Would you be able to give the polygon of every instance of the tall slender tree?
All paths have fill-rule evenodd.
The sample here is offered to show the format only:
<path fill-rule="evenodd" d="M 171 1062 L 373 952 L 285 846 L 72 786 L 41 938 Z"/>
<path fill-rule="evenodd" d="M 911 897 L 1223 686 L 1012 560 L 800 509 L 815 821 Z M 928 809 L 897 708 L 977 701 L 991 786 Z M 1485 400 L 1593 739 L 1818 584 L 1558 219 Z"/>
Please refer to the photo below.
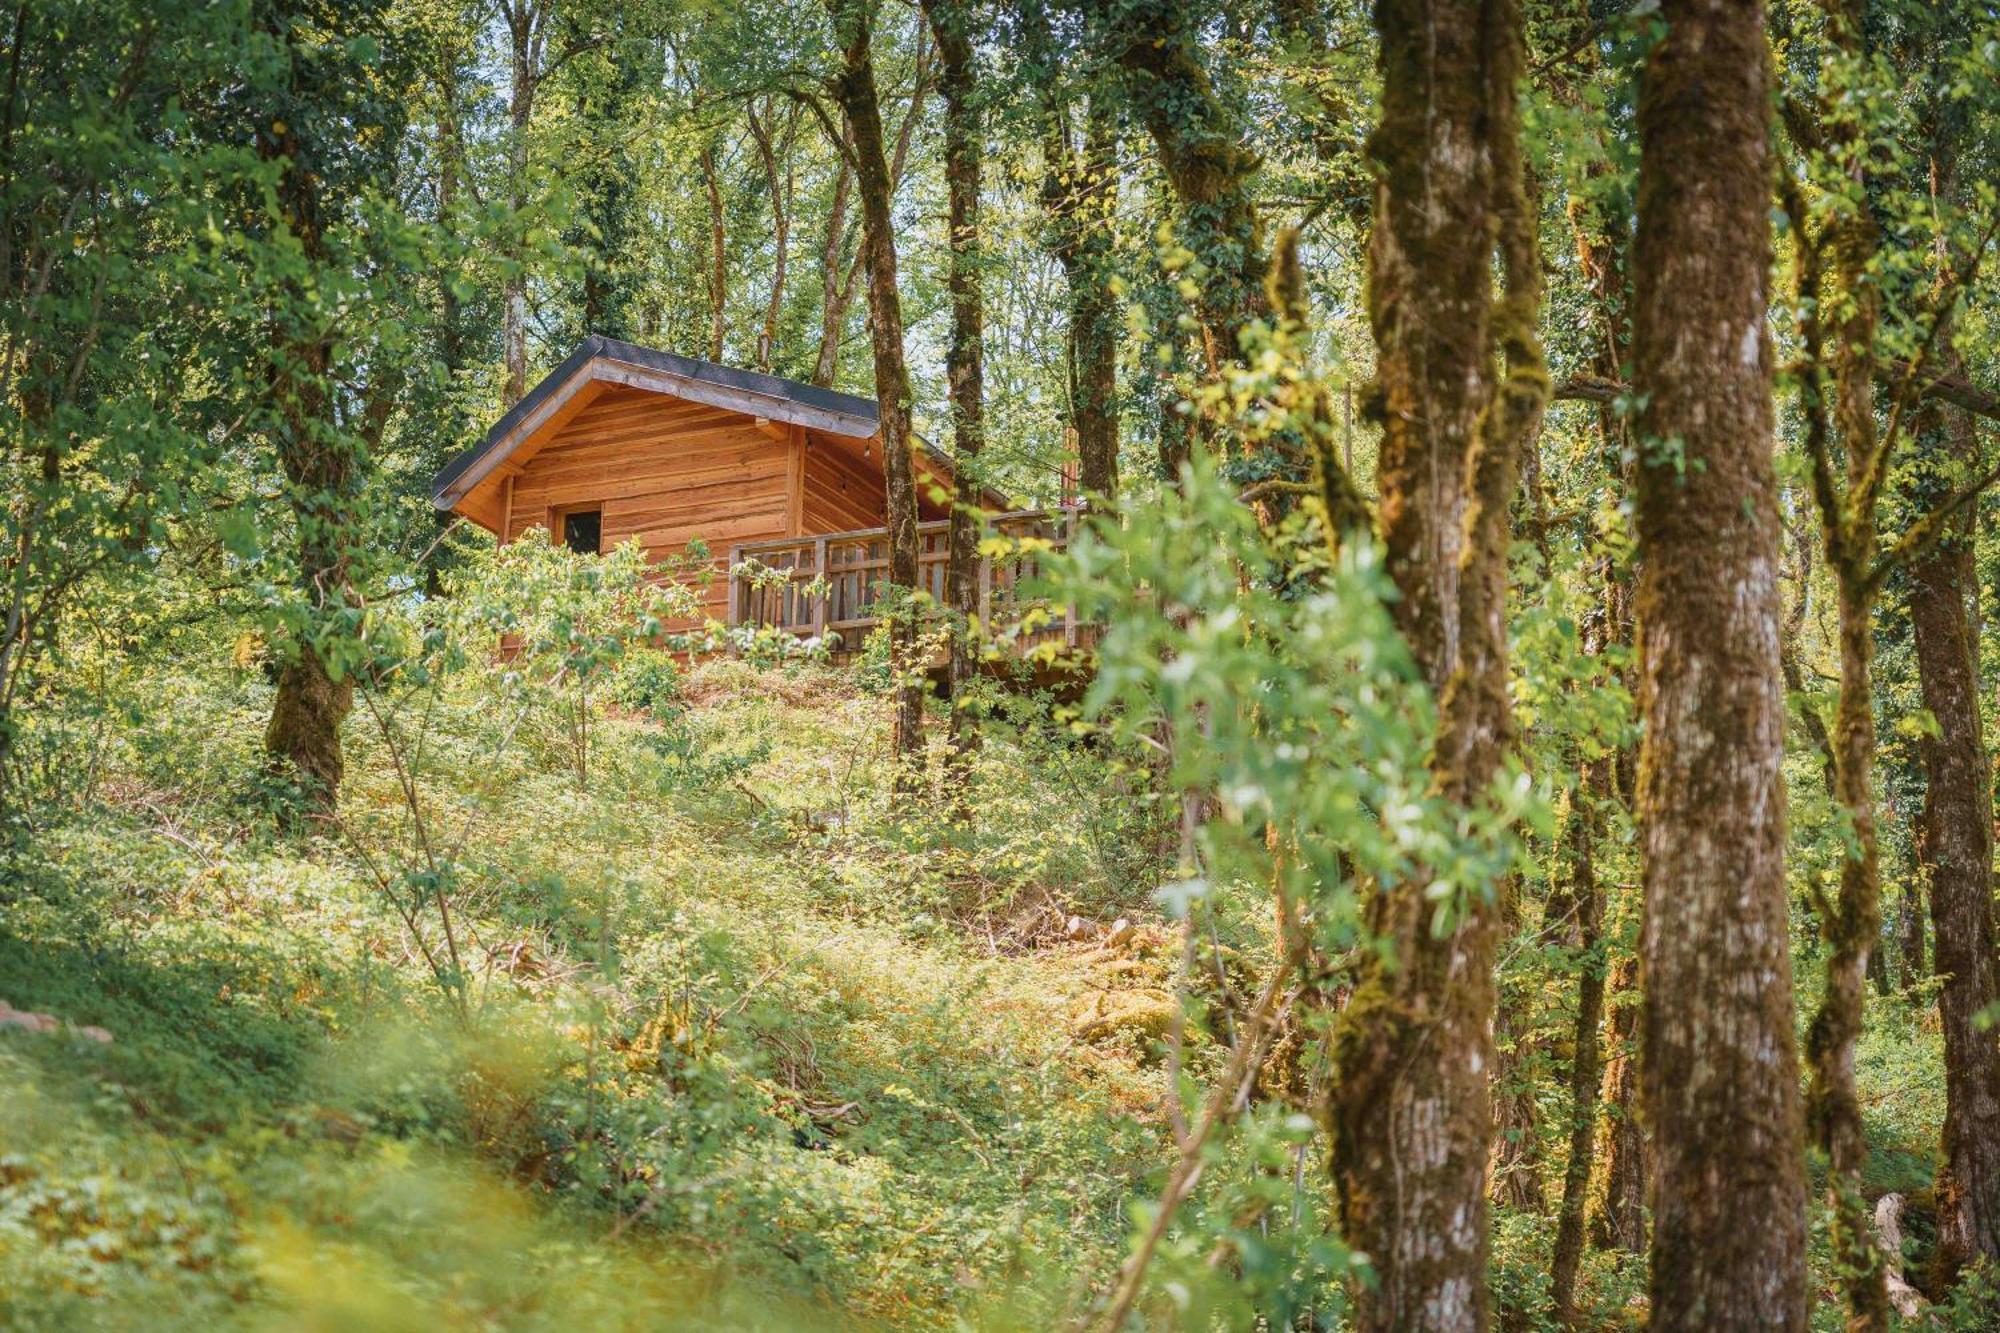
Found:
<path fill-rule="evenodd" d="M 2000 1034 L 1979 1019 L 2000 1001 L 2000 966 L 1996 966 L 1993 891 L 1992 773 L 1982 734 L 1977 628 L 1972 608 L 1977 596 L 1973 512 L 1968 506 L 1945 528 L 1935 548 L 1909 562 L 1905 584 L 1922 700 L 1937 725 L 1918 745 L 1926 779 L 1916 848 L 1920 879 L 1928 888 L 1945 1065 L 1946 1099 L 1942 1165 L 1936 1190 L 1939 1214 L 1936 1278 L 1948 1287 L 1964 1266 L 1977 1260 L 2000 1264 Z M 1938 398 L 1925 398 L 1914 427 L 1920 505 L 1934 509 L 1978 464 L 1978 443 L 1971 414 Z M 1927 108 L 1930 186 L 1936 201 L 1948 204 L 1957 193 L 1963 114 L 1940 96 Z M 1940 337 L 1943 369 L 1954 375 L 1963 367 L 1946 329 Z"/>
<path fill-rule="evenodd" d="M 532 130 L 544 86 L 557 71 L 584 52 L 598 48 L 604 39 L 576 23 L 565 0 L 501 0 L 500 12 L 506 31 L 509 78 L 505 146 L 505 199 L 510 215 L 513 235 L 502 280 L 502 344 L 504 367 L 503 402 L 510 407 L 526 393 L 528 372 L 528 298 L 531 258 L 523 239 L 534 199 L 531 175 Z"/>
<path fill-rule="evenodd" d="M 1759 0 L 1666 0 L 1664 35 L 1645 60 L 1639 105 L 1640 181 L 1633 259 L 1635 385 L 1642 397 L 1637 485 L 1639 680 L 1644 732 L 1637 804 L 1643 867 L 1644 1099 L 1654 1136 L 1652 1326 L 1661 1330 L 1804 1329 L 1807 1314 L 1805 1196 L 1784 869 L 1783 693 L 1778 673 L 1780 525 L 1774 464 L 1771 348 L 1766 327 L 1770 261 L 1769 56 Z"/>
<path fill-rule="evenodd" d="M 1067 391 L 1067 422 L 1075 442 L 1078 484 L 1085 495 L 1115 501 L 1118 482 L 1119 412 L 1117 397 L 1117 361 L 1121 329 L 1119 304 L 1112 290 L 1114 237 L 1110 226 L 1117 201 L 1116 126 L 1111 99 L 1103 87 L 1082 88 L 1065 77 L 1065 60 L 1057 45 L 1047 4 L 1036 0 L 1022 7 L 1026 75 L 1035 89 L 1042 162 L 1040 199 L 1046 219 L 1046 244 L 1063 268 L 1067 292 L 1064 365 Z M 1087 100 L 1079 136 L 1073 107 L 1080 97 Z"/>
<path fill-rule="evenodd" d="M 889 530 L 889 582 L 893 594 L 913 596 L 919 579 L 918 507 L 910 421 L 911 399 L 892 210 L 893 176 L 886 148 L 873 55 L 874 0 L 826 0 L 843 61 L 832 87 L 844 120 L 862 207 L 862 251 L 865 265 Z M 919 664 L 913 662 L 918 631 L 913 608 L 904 605 L 892 618 L 891 648 L 898 677 L 893 743 L 899 791 L 913 791 L 921 781 L 924 684 Z"/>
<path fill-rule="evenodd" d="M 973 12 L 969 0 L 924 0 L 923 6 L 939 55 L 939 84 L 944 107 L 944 162 L 948 201 L 949 288 L 952 322 L 946 362 L 954 436 L 955 492 L 948 526 L 947 599 L 955 622 L 949 650 L 951 797 L 954 810 L 970 817 L 965 758 L 977 737 L 966 688 L 978 670 L 972 622 L 977 614 L 978 471 L 985 433 L 983 256 L 980 209 L 983 148 L 983 129 L 973 43 Z"/>

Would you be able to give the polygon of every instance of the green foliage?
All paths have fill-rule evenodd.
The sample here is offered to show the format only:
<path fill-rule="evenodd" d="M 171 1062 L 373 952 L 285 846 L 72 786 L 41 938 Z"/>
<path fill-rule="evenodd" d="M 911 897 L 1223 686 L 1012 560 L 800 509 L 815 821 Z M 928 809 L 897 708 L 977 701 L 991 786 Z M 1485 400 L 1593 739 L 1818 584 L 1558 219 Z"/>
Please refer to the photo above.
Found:
<path fill-rule="evenodd" d="M 668 722 L 681 715 L 685 708 L 681 669 L 674 655 L 658 649 L 640 648 L 626 654 L 611 684 L 610 697 L 620 707 L 648 717 L 657 722 Z"/>
<path fill-rule="evenodd" d="M 0 917 L 0 998 L 63 1021 L 55 1034 L 0 1028 L 13 1096 L 0 1123 L 0 1297 L 8 1322 L 34 1328 L 437 1322 L 474 1309 L 507 1326 L 721 1319 L 742 1327 L 825 1327 L 830 1307 L 863 1324 L 1048 1326 L 1078 1298 L 1069 1275 L 1116 1263 L 1124 1203 L 1159 1151 L 1146 1052 L 1077 1043 L 1070 1017 L 1101 982 L 1083 957 L 1051 941 L 1049 914 L 1130 910 L 1128 844 L 1151 827 L 1142 814 L 1088 800 L 1113 769 L 1027 698 L 997 708 L 973 780 L 995 815 L 983 833 L 903 821 L 889 794 L 881 702 L 824 668 L 714 661 L 682 673 L 646 645 L 608 653 L 635 590 L 610 563 L 572 590 L 568 556 L 544 547 L 512 563 L 475 552 L 453 577 L 450 599 L 407 599 L 370 620 L 370 690 L 388 727 L 361 711 L 350 728 L 350 780 L 334 838 L 278 841 L 237 804 L 255 744 L 212 746 L 206 737 L 254 730 L 269 685 L 213 637 L 196 653 L 123 661 L 95 794 L 49 807 Z M 579 788 L 565 754 L 521 743 L 516 716 L 546 706 L 563 665 L 595 676 L 591 775 Z M 462 960 L 441 991 L 419 942 L 442 948 L 438 895 L 451 907 Z M 669 718 L 603 705 L 628 688 L 671 703 Z M 419 820 L 435 839 L 437 876 L 415 840 Z M 519 633 L 520 652 L 498 652 L 501 625 Z M 106 1028 L 110 1045 L 73 1035 L 84 1024 Z"/>

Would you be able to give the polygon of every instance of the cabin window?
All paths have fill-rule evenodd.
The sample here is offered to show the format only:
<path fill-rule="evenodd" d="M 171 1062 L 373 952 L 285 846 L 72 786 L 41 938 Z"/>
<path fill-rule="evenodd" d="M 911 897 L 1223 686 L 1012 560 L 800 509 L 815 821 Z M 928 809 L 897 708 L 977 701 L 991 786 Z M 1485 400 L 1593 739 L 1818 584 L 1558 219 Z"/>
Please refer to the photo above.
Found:
<path fill-rule="evenodd" d="M 562 515 L 562 541 L 573 553 L 593 555 L 600 553 L 602 532 L 602 514 L 600 509 L 594 509 L 568 511 Z"/>

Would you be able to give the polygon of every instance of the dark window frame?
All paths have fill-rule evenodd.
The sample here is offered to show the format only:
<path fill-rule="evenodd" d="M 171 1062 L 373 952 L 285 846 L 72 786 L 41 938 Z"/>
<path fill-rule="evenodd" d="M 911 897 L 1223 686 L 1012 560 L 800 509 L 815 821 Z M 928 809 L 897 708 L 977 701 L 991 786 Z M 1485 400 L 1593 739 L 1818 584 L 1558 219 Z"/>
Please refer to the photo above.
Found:
<path fill-rule="evenodd" d="M 603 511 L 601 505 L 576 505 L 562 507 L 554 516 L 552 540 L 579 554 L 597 555 L 602 553 L 603 531 Z M 572 524 L 586 518 L 594 530 L 595 542 L 590 547 L 579 546 L 577 538 L 585 534 L 573 530 Z"/>

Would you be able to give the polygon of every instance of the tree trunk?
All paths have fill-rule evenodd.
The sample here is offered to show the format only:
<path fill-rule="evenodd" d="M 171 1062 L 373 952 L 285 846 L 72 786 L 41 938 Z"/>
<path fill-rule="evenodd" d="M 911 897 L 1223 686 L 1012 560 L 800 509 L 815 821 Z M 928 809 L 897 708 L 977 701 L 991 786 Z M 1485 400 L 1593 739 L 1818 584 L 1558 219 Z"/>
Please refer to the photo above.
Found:
<path fill-rule="evenodd" d="M 1383 80 L 1382 119 L 1370 145 L 1382 180 L 1370 257 L 1370 313 L 1388 402 L 1380 477 L 1383 511 L 1406 514 L 1423 503 L 1427 478 L 1397 461 L 1421 457 L 1465 480 L 1456 497 L 1463 541 L 1410 544 L 1411 526 L 1385 525 L 1399 621 L 1419 666 L 1442 697 L 1433 779 L 1443 797 L 1468 809 L 1480 802 L 1504 759 L 1509 728 L 1505 618 L 1509 510 L 1523 444 L 1538 423 L 1548 384 L 1537 338 L 1540 260 L 1519 157 L 1516 83 L 1521 67 L 1520 12 L 1506 0 L 1384 0 L 1377 8 Z M 1494 956 L 1501 913 L 1489 886 L 1469 886 L 1440 933 L 1423 876 L 1383 886 L 1367 906 L 1370 929 L 1394 957 L 1366 952 L 1355 990 L 1334 1029 L 1336 1083 L 1328 1105 L 1345 1240 L 1371 1258 L 1374 1280 L 1355 1287 L 1353 1318 L 1357 1330 L 1468 1330 L 1487 1325 L 1487 1171 L 1492 1135 L 1489 1081 L 1493 1066 Z M 1504 300 L 1493 309 L 1489 270 L 1497 236 L 1506 280 Z M 1508 376 L 1496 394 L 1485 370 L 1497 343 Z"/>
<path fill-rule="evenodd" d="M 509 132 L 506 151 L 508 203 L 513 226 L 518 227 L 527 203 L 528 130 L 531 124 L 540 79 L 545 38 L 541 6 L 532 0 L 509 0 L 504 13 L 510 33 L 511 81 L 509 101 Z M 527 311 L 526 258 L 517 245 L 503 276 L 503 407 L 510 407 L 525 395 L 528 363 L 526 331 Z"/>
<path fill-rule="evenodd" d="M 1637 478 L 1639 673 L 1644 734 L 1637 801 L 1644 896 L 1643 1100 L 1654 1137 L 1652 1327 L 1659 1330 L 1805 1329 L 1807 1312 L 1805 1195 L 1784 868 L 1783 693 L 1777 671 L 1779 539 L 1768 308 L 1770 187 L 1768 55 L 1760 0 L 1665 0 L 1666 34 L 1645 61 L 1638 112 L 1642 161 L 1633 260 L 1635 389 L 1643 396 L 1639 440 L 1673 442 L 1643 452 Z"/>
<path fill-rule="evenodd" d="M 1592 1220 L 1592 1240 L 1598 1247 L 1639 1255 L 1647 1250 L 1645 1205 L 1649 1186 L 1648 1143 L 1639 1116 L 1640 1099 L 1637 1042 L 1640 1015 L 1638 959 L 1630 956 L 1621 959 L 1611 973 L 1609 1001 L 1608 1059 L 1605 1063 L 1602 1092 L 1605 1152 L 1596 1188 L 1597 1209 Z"/>
<path fill-rule="evenodd" d="M 707 281 L 710 310 L 710 330 L 707 354 L 710 361 L 719 363 L 723 359 L 727 309 L 727 236 L 719 170 L 713 145 L 705 142 L 698 155 L 707 200 L 709 224 L 709 259 Z"/>
<path fill-rule="evenodd" d="M 1874 396 L 1881 279 L 1873 270 L 1881 239 L 1869 207 L 1841 209 L 1813 239 L 1804 209 L 1792 196 L 1801 278 L 1806 435 L 1829 567 L 1836 581 L 1839 687 L 1832 733 L 1835 795 L 1848 823 L 1852 847 L 1843 859 L 1837 898 L 1820 911 L 1826 956 L 1821 1002 L 1807 1032 L 1808 1089 L 1805 1118 L 1813 1141 L 1827 1156 L 1832 1243 L 1848 1305 L 1850 1329 L 1886 1330 L 1890 1315 L 1884 1265 L 1861 1181 L 1868 1153 L 1854 1068 L 1854 1049 L 1862 1031 L 1867 981 L 1875 975 L 1887 983 L 1878 948 L 1882 927 L 1879 850 L 1874 791 L 1873 613 L 1878 590 L 1878 499 L 1892 441 L 1878 432 Z M 1829 112 L 1830 150 L 1864 196 L 1871 191 L 1864 145 L 1850 116 Z M 1827 5 L 1829 42 L 1851 58 L 1864 57 L 1859 0 L 1835 0 Z M 1834 291 L 1821 291 L 1820 247 L 1830 247 L 1834 263 Z M 1837 437 L 1845 465 L 1844 488 L 1835 484 L 1830 437 Z M 1825 365 L 1831 360 L 1833 399 L 1830 417 L 1822 398 Z M 1828 323 L 1834 339 L 1830 357 L 1821 342 Z M 1824 93 L 1830 109 L 1839 90 Z"/>
<path fill-rule="evenodd" d="M 1643 1249 L 1644 1159 L 1636 1118 L 1635 1076 L 1630 1049 L 1636 1009 L 1630 1002 L 1613 1009 L 1608 1067 L 1605 1058 L 1604 1014 L 1608 984 L 1629 1001 L 1636 986 L 1636 960 L 1621 957 L 1614 967 L 1603 935 L 1607 894 L 1597 872 L 1596 847 L 1609 810 L 1628 808 L 1632 747 L 1626 742 L 1611 754 L 1583 764 L 1570 831 L 1571 898 L 1576 910 L 1571 940 L 1582 962 L 1570 1073 L 1570 1134 L 1551 1270 L 1551 1302 L 1558 1324 L 1578 1326 L 1575 1290 L 1586 1238 L 1600 1142 L 1606 1150 L 1602 1206 L 1634 1239 L 1629 1249 Z M 1594 203 L 1589 194 L 1571 198 L 1568 209 L 1580 265 L 1595 305 L 1596 341 L 1590 361 L 1593 372 L 1609 380 L 1623 376 L 1630 352 L 1626 271 L 1630 229 L 1621 211 Z M 1628 650 L 1632 641 L 1630 572 L 1613 557 L 1604 558 L 1601 612 L 1586 628 L 1585 650 L 1600 655 L 1613 644 Z M 1626 420 L 1607 403 L 1598 406 L 1599 453 L 1606 479 L 1614 484 L 1629 474 L 1630 433 Z M 1593 176 L 1610 170 L 1593 163 Z"/>
<path fill-rule="evenodd" d="M 312 628 L 347 601 L 352 549 L 352 507 L 359 480 L 355 450 L 332 422 L 330 380 L 335 340 L 306 293 L 297 287 L 287 293 L 288 316 L 273 324 L 272 392 L 276 407 L 276 448 L 297 530 L 299 586 L 307 608 L 303 631 L 287 649 L 263 743 L 275 774 L 299 783 L 307 812 L 324 817 L 335 811 L 344 770 L 340 728 L 352 706 L 352 682 L 332 676 L 312 639 Z M 280 213 L 309 264 L 328 264 L 317 181 L 292 130 L 275 125 L 259 134 L 260 156 L 283 163 L 278 188 Z"/>
<path fill-rule="evenodd" d="M 1979 1259 L 2000 1263 L 2000 1033 L 1976 1019 L 2000 1000 L 1995 968 L 1991 773 L 1982 737 L 1975 655 L 1976 633 L 1967 599 L 1977 583 L 1970 533 L 1962 529 L 1908 568 L 1910 609 L 1923 702 L 1937 722 L 1937 733 L 1919 744 L 1927 780 L 1917 848 L 1920 878 L 1929 885 L 1944 1049 L 1947 1105 L 1943 1134 L 1943 1166 L 1937 1182 L 1938 1242 L 1935 1271 L 1939 1291 L 1952 1285 L 1962 1267 Z M 1928 403 L 1919 418 L 1918 435 L 1929 458 L 1954 455 L 1969 461 L 1978 457 L 1970 420 L 1964 414 Z"/>
<path fill-rule="evenodd" d="M 825 237 L 821 338 L 812 383 L 820 387 L 831 387 L 837 375 L 840 345 L 857 278 L 866 266 L 866 239 L 864 235 L 851 263 L 843 267 L 845 231 L 843 223 L 854 178 L 852 128 L 843 125 L 842 161 Z M 911 102 L 897 135 L 895 151 L 889 166 L 889 191 L 892 199 L 902 180 L 914 128 L 920 119 L 928 87 L 927 54 L 920 35 Z"/>
<path fill-rule="evenodd" d="M 953 322 L 946 362 L 954 427 L 956 492 L 948 530 L 947 594 L 954 622 L 949 651 L 950 730 L 947 784 L 952 808 L 960 819 L 971 818 L 968 759 L 978 735 L 965 687 L 976 676 L 977 552 L 980 489 L 974 476 L 984 438 L 982 245 L 980 215 L 982 129 L 977 106 L 969 7 L 959 0 L 924 0 L 924 9 L 940 55 L 940 87 L 945 106 L 944 129 L 950 259 L 948 282 Z"/>
<path fill-rule="evenodd" d="M 772 208 L 774 259 L 770 292 L 766 304 L 763 330 L 757 349 L 757 367 L 768 374 L 773 364 L 786 287 L 794 179 L 792 161 L 798 113 L 795 107 L 788 114 L 782 141 L 784 165 L 779 167 L 780 143 L 768 118 L 760 115 L 753 102 L 748 109 L 748 122 L 763 165 Z"/>
<path fill-rule="evenodd" d="M 1567 897 L 1572 916 L 1566 928 L 1567 943 L 1576 950 L 1581 966 L 1570 1075 L 1570 1132 L 1551 1273 L 1551 1302 L 1557 1321 L 1566 1328 L 1576 1325 L 1575 1282 L 1583 1251 L 1587 1196 L 1595 1153 L 1601 1061 L 1600 1033 L 1605 987 L 1602 953 L 1603 890 L 1597 879 L 1594 859 L 1600 802 L 1614 798 L 1610 759 L 1594 759 L 1581 774 L 1566 833 L 1570 880 Z"/>
<path fill-rule="evenodd" d="M 834 146 L 841 156 L 823 235 L 821 254 L 822 295 L 820 341 L 810 382 L 817 387 L 826 388 L 833 386 L 837 375 L 839 350 L 847 305 L 844 278 L 849 271 L 844 261 L 846 219 L 854 176 L 848 157 L 852 150 L 851 141 Z"/>
<path fill-rule="evenodd" d="M 915 593 L 919 580 L 918 513 L 909 415 L 911 395 L 906 364 L 891 202 L 893 185 L 885 144 L 872 57 L 871 20 L 867 5 L 850 0 L 826 0 L 843 52 L 843 68 L 833 83 L 852 145 L 863 214 L 862 246 L 866 269 L 889 531 L 889 580 L 891 587 L 907 598 Z M 918 629 L 913 606 L 905 605 L 891 618 L 891 650 L 898 679 L 893 743 L 897 790 L 908 794 L 920 788 L 923 747 L 923 664 L 914 661 Z"/>
<path fill-rule="evenodd" d="M 1068 295 L 1066 363 L 1070 426 L 1075 438 L 1079 490 L 1099 503 L 1114 504 L 1118 481 L 1119 420 L 1116 372 L 1121 309 L 1110 288 L 1112 256 L 1111 220 L 1116 202 L 1115 126 L 1110 100 L 1100 92 L 1090 93 L 1080 157 L 1074 145 L 1068 107 L 1073 99 L 1055 74 L 1060 65 L 1044 5 L 1037 3 L 1023 7 L 1024 36 L 1039 77 L 1043 174 L 1039 197 L 1048 222 L 1047 247 L 1063 267 Z"/>
<path fill-rule="evenodd" d="M 1208 267 L 1198 302 L 1208 369 L 1213 373 L 1242 357 L 1240 337 L 1251 322 L 1271 314 L 1264 284 L 1267 264 L 1261 228 L 1249 185 L 1260 163 L 1235 115 L 1221 102 L 1200 59 L 1198 23 L 1184 0 L 1138 0 L 1117 10 L 1116 28 L 1110 35 L 1111 56 L 1125 72 L 1130 101 L 1155 143 L 1163 169 L 1181 205 L 1177 229 L 1180 242 Z"/>

